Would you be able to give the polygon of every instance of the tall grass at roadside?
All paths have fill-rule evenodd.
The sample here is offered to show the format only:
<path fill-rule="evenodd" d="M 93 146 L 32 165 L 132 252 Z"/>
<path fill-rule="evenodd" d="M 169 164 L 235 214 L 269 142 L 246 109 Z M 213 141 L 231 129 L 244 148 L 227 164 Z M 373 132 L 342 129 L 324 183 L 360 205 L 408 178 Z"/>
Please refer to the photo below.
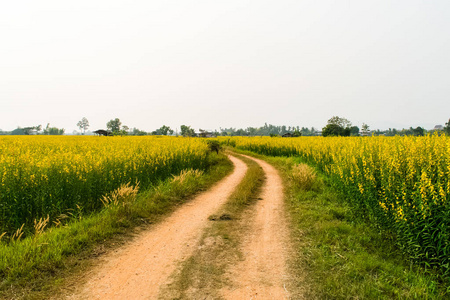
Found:
<path fill-rule="evenodd" d="M 294 183 L 300 188 L 306 191 L 307 191 L 311 190 L 313 186 L 317 183 L 317 176 L 315 170 L 306 164 L 301 163 L 303 164 L 297 164 L 293 166 L 292 167 L 290 174 L 289 174 Z"/>
<path fill-rule="evenodd" d="M 318 175 L 307 189 L 300 182 L 295 180 L 291 175 L 296 164 L 292 169 L 288 168 L 284 176 L 290 179 L 291 188 L 288 196 L 298 250 L 297 262 L 292 266 L 302 277 L 299 288 L 303 290 L 307 299 L 442 299 L 448 293 L 443 285 L 439 285 L 439 277 L 428 273 L 424 269 L 410 264 L 407 259 L 391 241 L 387 240 L 374 228 L 360 222 L 354 222 L 354 212 L 351 206 L 337 193 L 328 180 Z"/>

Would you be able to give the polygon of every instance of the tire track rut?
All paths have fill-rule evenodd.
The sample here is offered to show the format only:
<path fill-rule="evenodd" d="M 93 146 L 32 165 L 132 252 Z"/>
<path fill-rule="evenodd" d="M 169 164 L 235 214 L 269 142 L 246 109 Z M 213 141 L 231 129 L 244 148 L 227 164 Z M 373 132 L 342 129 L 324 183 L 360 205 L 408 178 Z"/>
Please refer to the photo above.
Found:
<path fill-rule="evenodd" d="M 285 287 L 288 282 L 287 267 L 287 261 L 289 245 L 289 232 L 284 205 L 284 197 L 282 181 L 276 169 L 264 161 L 246 156 L 260 164 L 266 175 L 266 181 L 260 196 L 261 200 L 257 202 L 254 209 L 253 216 L 249 216 L 247 220 L 249 227 L 248 231 L 244 234 L 241 250 L 244 258 L 241 262 L 231 268 L 228 277 L 232 279 L 232 285 L 221 290 L 224 299 L 289 299 L 289 294 Z"/>

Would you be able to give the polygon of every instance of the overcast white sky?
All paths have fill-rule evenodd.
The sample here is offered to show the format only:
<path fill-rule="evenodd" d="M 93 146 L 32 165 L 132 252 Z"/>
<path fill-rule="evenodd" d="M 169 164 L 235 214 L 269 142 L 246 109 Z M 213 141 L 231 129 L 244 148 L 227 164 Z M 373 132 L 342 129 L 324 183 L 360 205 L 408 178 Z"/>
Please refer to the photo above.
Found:
<path fill-rule="evenodd" d="M 184 124 L 199 128 L 262 126 L 265 122 L 277 125 L 295 125 L 320 128 L 334 115 L 345 117 L 360 127 L 363 121 L 373 129 L 379 128 L 419 126 L 430 128 L 437 124 L 444 124 L 450 117 L 450 1 L 416 0 L 291 1 L 241 0 L 213 1 L 84 0 L 70 1 L 53 0 L 0 1 L 0 128 L 4 130 L 40 124 L 66 128 L 66 132 L 72 132 L 82 117 L 88 117 L 92 130 L 103 128 L 108 120 L 119 117 L 125 125 L 151 131 L 165 124 L 174 128 Z"/>

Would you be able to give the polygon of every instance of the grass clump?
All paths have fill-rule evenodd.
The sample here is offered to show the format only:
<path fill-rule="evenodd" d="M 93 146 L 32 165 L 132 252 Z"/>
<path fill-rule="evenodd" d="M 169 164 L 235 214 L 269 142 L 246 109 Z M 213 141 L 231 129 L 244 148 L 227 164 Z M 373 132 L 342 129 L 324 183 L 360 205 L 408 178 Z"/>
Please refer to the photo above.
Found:
<path fill-rule="evenodd" d="M 117 206 L 128 207 L 132 205 L 135 201 L 139 188 L 139 183 L 134 186 L 130 185 L 130 183 L 126 183 L 128 184 L 123 184 L 117 189 L 108 194 L 103 196 L 101 200 L 105 207 Z"/>
<path fill-rule="evenodd" d="M 179 196 L 183 196 L 187 193 L 193 192 L 192 188 L 195 188 L 196 184 L 203 174 L 202 170 L 192 169 L 187 170 L 183 170 L 179 175 L 174 176 L 170 181 L 170 187 L 175 195 Z"/>
<path fill-rule="evenodd" d="M 290 176 L 293 181 L 297 187 L 306 191 L 307 191 L 311 190 L 316 183 L 317 181 L 317 176 L 315 170 L 311 167 L 306 164 L 302 163 L 293 166 L 290 173 Z"/>

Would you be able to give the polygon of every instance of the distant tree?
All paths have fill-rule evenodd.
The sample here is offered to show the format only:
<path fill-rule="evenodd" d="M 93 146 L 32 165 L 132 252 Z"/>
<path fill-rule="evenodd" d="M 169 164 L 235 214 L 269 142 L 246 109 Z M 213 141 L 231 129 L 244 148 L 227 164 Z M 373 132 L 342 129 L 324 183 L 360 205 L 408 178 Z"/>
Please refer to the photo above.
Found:
<path fill-rule="evenodd" d="M 235 133 L 236 136 L 246 136 L 249 134 L 243 129 L 238 129 Z"/>
<path fill-rule="evenodd" d="M 444 128 L 444 132 L 449 135 L 450 135 L 450 118 L 449 121 L 446 123 L 445 124 L 446 126 Z"/>
<path fill-rule="evenodd" d="M 44 135 L 49 135 L 49 129 L 50 123 L 47 123 L 46 128 L 45 127 L 42 133 Z"/>
<path fill-rule="evenodd" d="M 398 130 L 394 128 L 389 128 L 385 133 L 386 136 L 394 136 L 399 134 Z"/>
<path fill-rule="evenodd" d="M 231 127 L 229 128 L 220 128 L 221 134 L 221 136 L 235 136 L 236 134 L 236 129 Z"/>
<path fill-rule="evenodd" d="M 181 135 L 185 137 L 195 137 L 196 135 L 195 130 L 190 127 L 191 126 L 181 125 Z"/>
<path fill-rule="evenodd" d="M 302 127 L 300 130 L 298 126 L 297 125 L 297 129 L 294 129 L 300 131 L 302 136 L 315 136 L 317 132 L 317 131 L 314 127 L 310 127 L 312 128 L 310 129 L 306 127 Z"/>
<path fill-rule="evenodd" d="M 350 129 L 350 134 L 353 136 L 357 136 L 359 135 L 359 131 L 360 131 L 358 126 L 352 126 Z"/>
<path fill-rule="evenodd" d="M 65 129 L 64 128 L 60 129 L 56 127 L 50 127 L 50 123 L 48 123 L 45 129 L 44 129 L 42 134 L 47 135 L 63 135 L 65 131 Z"/>
<path fill-rule="evenodd" d="M 350 136 L 351 132 L 351 122 L 344 118 L 336 117 L 338 116 L 334 116 L 328 120 L 328 124 L 322 129 L 322 134 L 324 137 L 327 136 Z"/>
<path fill-rule="evenodd" d="M 365 124 L 365 123 L 362 124 L 361 135 L 366 136 L 369 134 L 369 125 Z"/>
<path fill-rule="evenodd" d="M 282 129 L 278 126 L 276 126 L 269 124 L 268 127 L 266 123 L 266 126 L 268 130 L 268 134 L 271 135 L 279 135 L 281 130 Z"/>
<path fill-rule="evenodd" d="M 25 135 L 25 131 L 21 128 L 19 127 L 15 129 L 11 132 L 11 135 Z"/>
<path fill-rule="evenodd" d="M 414 135 L 414 129 L 415 128 L 411 127 L 408 129 L 402 129 L 400 134 L 403 136 Z"/>
<path fill-rule="evenodd" d="M 123 125 L 119 131 L 114 134 L 117 135 L 125 136 L 129 135 L 129 127 L 127 125 Z"/>
<path fill-rule="evenodd" d="M 246 130 L 249 136 L 255 136 L 257 132 L 257 128 L 252 127 L 248 127 L 247 130 Z"/>
<path fill-rule="evenodd" d="M 147 132 L 139 130 L 140 129 L 135 128 L 134 127 L 131 131 L 130 135 L 138 136 L 142 136 L 147 135 Z"/>
<path fill-rule="evenodd" d="M 416 136 L 424 136 L 425 132 L 425 131 L 422 127 L 418 127 L 414 129 L 412 129 L 412 132 L 415 137 Z"/>
<path fill-rule="evenodd" d="M 302 136 L 302 132 L 297 129 L 295 129 L 293 133 L 293 137 L 298 137 Z"/>
<path fill-rule="evenodd" d="M 152 132 L 152 134 L 157 135 L 168 135 L 168 134 L 172 135 L 174 131 L 168 126 L 164 125 L 158 129 L 157 130 Z"/>
<path fill-rule="evenodd" d="M 119 134 L 120 132 L 122 123 L 121 122 L 119 118 L 117 118 L 110 120 L 107 124 L 107 129 L 111 131 L 114 134 Z"/>
<path fill-rule="evenodd" d="M 83 135 L 85 134 L 85 132 L 89 127 L 90 126 L 89 123 L 88 119 L 85 117 L 83 117 L 82 120 L 80 120 L 77 124 L 77 125 L 80 129 L 81 130 Z"/>
<path fill-rule="evenodd" d="M 307 128 L 306 127 L 302 127 L 300 131 L 303 136 L 309 136 L 311 135 L 311 131 Z"/>
<path fill-rule="evenodd" d="M 23 135 L 26 135 L 35 134 L 40 131 L 41 131 L 42 127 L 42 125 L 38 125 L 36 126 L 27 127 L 21 128 L 19 127 L 17 131 L 20 132 L 20 129 L 23 133 Z"/>
<path fill-rule="evenodd" d="M 336 124 L 327 124 L 322 130 L 322 134 L 324 137 L 329 136 L 343 136 L 344 134 L 344 128 Z"/>
<path fill-rule="evenodd" d="M 352 124 L 350 121 L 345 118 L 343 118 L 336 116 L 334 116 L 328 120 L 328 124 L 335 124 L 341 127 L 346 128 L 350 128 Z"/>
<path fill-rule="evenodd" d="M 379 129 L 375 129 L 377 130 L 373 130 L 369 131 L 370 135 L 377 136 L 388 136 L 389 133 L 390 135 L 389 131 L 383 131 Z"/>

